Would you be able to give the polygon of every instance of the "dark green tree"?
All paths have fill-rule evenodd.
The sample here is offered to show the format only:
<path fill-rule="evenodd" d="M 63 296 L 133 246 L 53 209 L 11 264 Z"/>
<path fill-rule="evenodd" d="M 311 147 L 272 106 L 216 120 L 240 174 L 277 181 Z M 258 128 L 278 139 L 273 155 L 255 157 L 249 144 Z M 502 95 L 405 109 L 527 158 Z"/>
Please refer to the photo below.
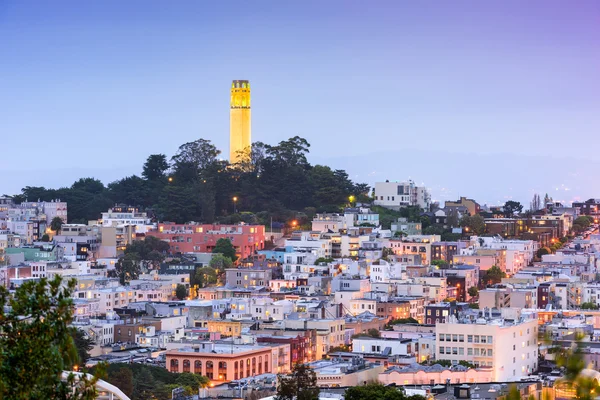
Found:
<path fill-rule="evenodd" d="M 177 284 L 175 293 L 177 298 L 180 300 L 182 300 L 186 298 L 187 296 L 187 290 L 184 284 Z"/>
<path fill-rule="evenodd" d="M 217 253 L 222 255 L 228 258 L 233 262 L 237 261 L 237 257 L 235 248 L 232 243 L 229 239 L 222 238 L 218 239 L 212 253 Z"/>
<path fill-rule="evenodd" d="M 477 235 L 482 235 L 485 231 L 485 221 L 483 217 L 479 215 L 470 216 L 466 215 L 461 218 L 460 223 L 459 223 L 461 227 L 468 228 L 468 231 L 466 228 L 467 233 Z"/>
<path fill-rule="evenodd" d="M 474 286 L 473 286 L 469 288 L 468 291 L 469 296 L 473 297 L 477 297 L 479 293 L 478 288 Z"/>
<path fill-rule="evenodd" d="M 169 163 L 168 163 L 166 155 L 162 154 L 153 154 L 149 156 L 144 164 L 142 174 L 143 178 L 149 181 L 158 181 L 166 179 L 166 172 L 169 168 Z"/>
<path fill-rule="evenodd" d="M 44 242 L 49 242 L 50 240 L 50 238 L 48 234 L 44 234 L 41 238 L 41 241 Z"/>
<path fill-rule="evenodd" d="M 406 396 L 404 389 L 402 388 L 390 386 L 385 386 L 380 383 L 368 383 L 364 385 L 351 387 L 345 391 L 345 400 L 426 400 L 421 396 Z"/>
<path fill-rule="evenodd" d="M 94 345 L 94 341 L 85 334 L 85 332 L 80 329 L 74 327 L 70 327 L 70 332 L 74 342 L 77 351 L 78 357 L 78 364 L 82 366 L 84 365 L 90 357 L 90 352 Z"/>
<path fill-rule="evenodd" d="M 0 285 L 0 348 L 2 352 L 0 359 L 0 399 L 96 399 L 96 391 L 93 385 L 98 378 L 89 379 L 85 375 L 78 385 L 73 374 L 65 382 L 61 378 L 64 371 L 72 370 L 78 361 L 77 352 L 69 326 L 72 319 L 73 301 L 71 297 L 75 289 L 76 281 L 72 279 L 65 284 L 58 274 L 52 281 L 42 277 L 39 281 L 28 281 L 19 286 L 13 294 Z"/>
<path fill-rule="evenodd" d="M 217 283 L 217 273 L 215 269 L 211 267 L 202 267 L 195 270 L 193 285 L 197 285 L 202 288 L 208 285 Z"/>
<path fill-rule="evenodd" d="M 108 186 L 109 195 L 118 202 L 133 206 L 140 207 L 150 206 L 153 200 L 149 198 L 148 187 L 147 182 L 138 176 L 133 175 L 111 183 Z"/>
<path fill-rule="evenodd" d="M 501 282 L 502 278 L 506 278 L 506 273 L 499 268 L 499 267 L 495 265 L 493 266 L 487 270 L 483 276 L 484 282 L 487 284 L 496 284 Z"/>
<path fill-rule="evenodd" d="M 503 209 L 504 214 L 506 218 L 512 217 L 517 213 L 521 213 L 523 209 L 523 207 L 520 202 L 509 200 L 504 204 Z"/>
<path fill-rule="evenodd" d="M 223 255 L 221 254 L 214 254 L 209 262 L 209 266 L 214 269 L 218 271 L 222 271 L 228 268 L 231 268 L 233 264 L 231 258 Z"/>
<path fill-rule="evenodd" d="M 537 258 L 541 259 L 543 255 L 551 254 L 551 252 L 550 248 L 546 247 L 541 247 L 543 248 L 539 248 L 536 253 Z"/>
<path fill-rule="evenodd" d="M 133 393 L 134 387 L 134 379 L 132 370 L 129 368 L 124 366 L 114 371 L 109 372 L 107 379 L 108 382 L 116 386 L 128 396 L 131 397 Z"/>
<path fill-rule="evenodd" d="M 580 307 L 581 307 L 581 309 L 597 310 L 599 309 L 598 305 L 592 302 L 583 302 Z"/>
<path fill-rule="evenodd" d="M 296 364 L 290 375 L 279 375 L 279 384 L 275 398 L 275 400 L 318 400 L 319 398 L 320 389 L 317 385 L 316 373 L 309 367 L 303 364 Z"/>
<path fill-rule="evenodd" d="M 50 229 L 58 234 L 61 230 L 62 226 L 64 222 L 63 221 L 60 217 L 56 216 L 51 221 L 50 225 Z"/>
<path fill-rule="evenodd" d="M 137 279 L 141 271 L 140 266 L 139 259 L 134 255 L 130 254 L 126 254 L 118 260 L 115 266 L 115 271 L 122 285 L 127 285 L 132 280 Z"/>

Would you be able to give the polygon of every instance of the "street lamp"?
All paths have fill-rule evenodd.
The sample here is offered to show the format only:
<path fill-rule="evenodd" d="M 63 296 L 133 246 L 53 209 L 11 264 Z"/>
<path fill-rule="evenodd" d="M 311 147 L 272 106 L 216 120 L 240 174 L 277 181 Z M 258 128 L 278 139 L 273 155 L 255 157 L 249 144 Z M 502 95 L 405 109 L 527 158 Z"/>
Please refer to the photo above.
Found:
<path fill-rule="evenodd" d="M 171 177 L 168 177 L 168 181 L 171 182 L 173 181 L 173 177 L 169 176 Z"/>
<path fill-rule="evenodd" d="M 297 225 L 297 221 L 295 220 L 293 220 L 291 224 L 293 225 L 291 226 L 295 228 Z"/>
<path fill-rule="evenodd" d="M 350 200 L 348 201 L 352 204 L 355 200 L 355 196 L 354 195 L 350 195 L 348 199 Z"/>
<path fill-rule="evenodd" d="M 237 213 L 237 205 L 238 197 L 236 196 L 234 196 L 232 200 L 233 200 L 234 206 L 234 213 Z"/>

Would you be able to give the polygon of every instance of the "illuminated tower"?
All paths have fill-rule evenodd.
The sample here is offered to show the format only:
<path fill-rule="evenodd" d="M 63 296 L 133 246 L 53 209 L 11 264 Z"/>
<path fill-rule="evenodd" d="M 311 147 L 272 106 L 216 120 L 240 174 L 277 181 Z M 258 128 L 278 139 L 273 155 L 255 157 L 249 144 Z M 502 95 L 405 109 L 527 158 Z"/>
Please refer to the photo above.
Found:
<path fill-rule="evenodd" d="M 230 161 L 232 164 L 240 161 L 240 156 L 238 152 L 247 149 L 251 146 L 251 110 L 250 85 L 248 80 L 233 80 L 231 88 L 230 113 Z"/>

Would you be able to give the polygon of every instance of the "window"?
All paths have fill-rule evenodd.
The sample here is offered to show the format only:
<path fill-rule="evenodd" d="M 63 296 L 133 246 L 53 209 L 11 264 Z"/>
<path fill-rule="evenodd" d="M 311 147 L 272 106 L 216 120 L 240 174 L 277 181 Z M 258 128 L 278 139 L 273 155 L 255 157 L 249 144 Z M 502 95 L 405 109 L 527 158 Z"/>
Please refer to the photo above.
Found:
<path fill-rule="evenodd" d="M 440 341 L 444 341 L 445 339 L 444 340 L 444 335 L 442 334 L 440 334 L 440 338 L 439 339 Z"/>
<path fill-rule="evenodd" d="M 459 349 L 458 347 L 459 353 L 459 355 L 464 355 L 464 348 L 460 347 Z"/>
<path fill-rule="evenodd" d="M 467 335 L 467 341 L 468 343 L 472 343 L 473 341 L 473 335 Z"/>
<path fill-rule="evenodd" d="M 464 335 L 459 335 L 459 342 L 464 342 Z"/>
<path fill-rule="evenodd" d="M 440 347 L 440 354 L 445 354 L 444 351 L 444 347 L 442 347 L 444 346 Z"/>
<path fill-rule="evenodd" d="M 450 334 L 446 334 L 446 341 L 450 342 L 451 340 L 451 336 Z"/>
<path fill-rule="evenodd" d="M 458 353 L 458 349 L 455 347 L 452 348 L 452 353 L 453 355 L 457 355 Z"/>
<path fill-rule="evenodd" d="M 474 349 L 474 354 L 475 356 L 479 356 L 479 349 L 477 348 Z"/>
<path fill-rule="evenodd" d="M 488 344 L 492 344 L 493 342 L 492 336 L 487 336 L 487 340 Z"/>
<path fill-rule="evenodd" d="M 468 348 L 467 351 L 467 355 L 472 356 L 473 354 L 473 350 L 472 348 Z"/>
<path fill-rule="evenodd" d="M 493 351 L 492 349 L 488 349 L 488 350 L 487 352 L 489 357 L 492 357 L 493 355 Z"/>
<path fill-rule="evenodd" d="M 479 337 L 480 339 L 479 335 L 475 335 L 474 338 L 474 343 L 480 343 Z"/>
<path fill-rule="evenodd" d="M 453 334 L 452 336 L 452 340 L 453 342 L 457 342 L 458 340 L 458 336 L 457 334 Z"/>

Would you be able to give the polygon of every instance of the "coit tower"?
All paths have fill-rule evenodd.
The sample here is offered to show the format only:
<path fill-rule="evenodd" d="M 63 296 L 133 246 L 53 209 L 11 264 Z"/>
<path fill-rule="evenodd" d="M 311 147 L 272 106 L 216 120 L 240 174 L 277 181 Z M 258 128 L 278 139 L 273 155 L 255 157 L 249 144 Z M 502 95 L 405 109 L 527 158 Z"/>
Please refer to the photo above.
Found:
<path fill-rule="evenodd" d="M 245 155 L 242 151 L 249 151 L 251 144 L 251 100 L 250 85 L 248 80 L 233 80 L 231 87 L 230 112 L 230 163 L 235 163 L 240 162 Z"/>

